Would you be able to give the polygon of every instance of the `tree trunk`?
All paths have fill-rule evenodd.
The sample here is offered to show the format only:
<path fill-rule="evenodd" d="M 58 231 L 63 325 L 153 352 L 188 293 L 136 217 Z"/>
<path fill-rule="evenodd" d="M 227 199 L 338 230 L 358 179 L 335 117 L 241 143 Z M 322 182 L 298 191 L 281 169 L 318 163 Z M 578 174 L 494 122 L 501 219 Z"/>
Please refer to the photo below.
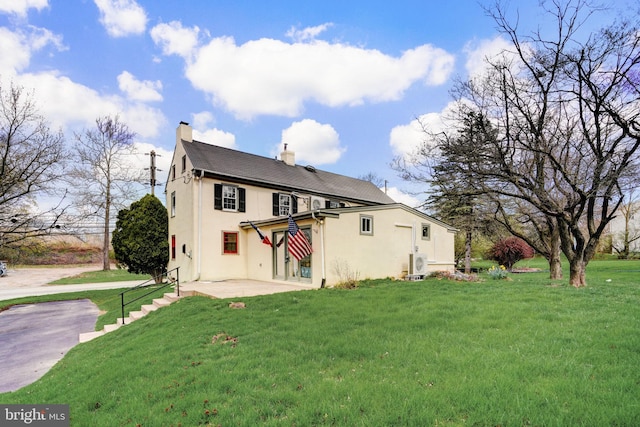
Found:
<path fill-rule="evenodd" d="M 552 231 L 550 246 L 550 253 L 548 258 L 550 270 L 550 279 L 555 280 L 562 279 L 563 275 L 561 261 L 561 247 L 560 236 L 556 227 Z"/>
<path fill-rule="evenodd" d="M 471 248 L 472 234 L 471 230 L 466 232 L 465 245 L 465 274 L 471 274 Z"/>
<path fill-rule="evenodd" d="M 107 188 L 106 202 L 105 207 L 105 215 L 103 243 L 103 251 L 102 255 L 103 261 L 103 271 L 109 271 L 110 269 L 109 251 L 110 241 L 109 223 L 110 219 L 110 195 L 109 188 Z"/>
<path fill-rule="evenodd" d="M 586 262 L 580 256 L 576 256 L 575 258 L 570 260 L 570 274 L 569 283 L 576 288 L 585 287 L 586 285 Z"/>
<path fill-rule="evenodd" d="M 553 257 L 549 260 L 550 272 L 550 279 L 553 280 L 557 280 L 562 279 L 563 275 L 561 261 L 559 256 L 555 257 Z"/>

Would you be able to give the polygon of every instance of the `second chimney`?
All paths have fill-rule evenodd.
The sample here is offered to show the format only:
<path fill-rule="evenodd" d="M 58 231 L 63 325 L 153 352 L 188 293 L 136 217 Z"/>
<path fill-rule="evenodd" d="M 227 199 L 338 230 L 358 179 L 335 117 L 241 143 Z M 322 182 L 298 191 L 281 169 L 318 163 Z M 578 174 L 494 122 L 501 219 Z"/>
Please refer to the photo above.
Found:
<path fill-rule="evenodd" d="M 281 153 L 280 156 L 282 161 L 286 164 L 290 166 L 295 166 L 295 152 L 287 150 L 287 144 L 284 144 L 284 149 Z"/>

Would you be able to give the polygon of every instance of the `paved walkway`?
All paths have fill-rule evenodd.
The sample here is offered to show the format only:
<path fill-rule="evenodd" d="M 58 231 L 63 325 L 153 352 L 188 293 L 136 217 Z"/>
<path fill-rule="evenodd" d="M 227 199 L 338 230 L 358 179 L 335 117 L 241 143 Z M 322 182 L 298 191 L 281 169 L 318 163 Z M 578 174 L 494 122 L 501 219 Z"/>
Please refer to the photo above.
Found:
<path fill-rule="evenodd" d="M 34 267 L 14 269 L 9 266 L 9 270 L 7 274 L 0 278 L 0 301 L 29 296 L 45 295 L 49 295 L 89 290 L 114 289 L 129 287 L 139 285 L 141 281 L 114 282 L 72 285 L 48 285 L 48 283 L 62 278 L 75 276 L 84 272 L 101 270 L 101 265 L 92 264 L 90 265 L 71 267 Z"/>
<path fill-rule="evenodd" d="M 0 375 L 0 392 L 14 391 L 36 381 L 60 360 L 73 347 L 79 342 L 79 334 L 93 331 L 99 314 L 99 308 L 89 300 L 76 300 L 22 305 L 17 305 L 0 313 L 0 359 L 2 366 L 2 375 Z"/>

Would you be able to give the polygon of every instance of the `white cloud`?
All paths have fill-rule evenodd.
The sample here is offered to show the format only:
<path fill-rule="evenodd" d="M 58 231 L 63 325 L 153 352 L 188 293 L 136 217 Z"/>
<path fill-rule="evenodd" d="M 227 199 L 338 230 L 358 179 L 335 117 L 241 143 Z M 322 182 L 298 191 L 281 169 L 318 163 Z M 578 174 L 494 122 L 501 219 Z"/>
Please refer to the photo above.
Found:
<path fill-rule="evenodd" d="M 199 113 L 193 113 L 192 116 L 193 121 L 192 126 L 193 128 L 200 129 L 205 128 L 215 121 L 215 119 L 212 113 L 208 111 L 203 111 Z"/>
<path fill-rule="evenodd" d="M 314 120 L 309 119 L 305 119 L 301 121 L 295 122 L 288 128 L 282 131 L 282 138 L 280 143 L 274 147 L 271 154 L 274 155 L 278 154 L 282 151 L 284 144 L 287 144 L 287 149 L 295 152 L 296 164 L 307 163 L 315 165 L 329 164 L 337 162 L 346 149 L 340 145 L 339 135 L 331 125 L 327 124 L 321 124 Z"/>
<path fill-rule="evenodd" d="M 441 119 L 440 113 L 429 113 L 423 115 L 416 119 L 412 120 L 409 124 L 396 126 L 390 131 L 390 144 L 394 154 L 406 158 L 411 156 L 429 138 L 424 129 L 437 133 L 445 129 Z"/>
<path fill-rule="evenodd" d="M 0 57 L 2 57 L 2 61 L 0 61 L 0 74 L 4 77 L 12 76 L 29 65 L 31 54 L 30 49 L 23 35 L 11 31 L 4 27 L 0 27 Z"/>
<path fill-rule="evenodd" d="M 453 70 L 454 56 L 441 49 L 426 44 L 409 50 L 396 57 L 385 54 L 377 50 L 318 40 L 291 43 L 265 38 L 238 45 L 232 37 L 218 37 L 201 46 L 197 44 L 198 28 L 186 29 L 178 22 L 155 26 L 151 36 L 165 55 L 176 54 L 186 59 L 186 75 L 194 87 L 210 95 L 215 105 L 224 107 L 239 118 L 248 120 L 257 115 L 274 115 L 297 117 L 303 112 L 305 102 L 314 102 L 331 107 L 349 106 L 390 101 L 401 99 L 410 86 L 417 82 L 429 85 L 444 84 Z M 289 31 L 292 36 L 308 40 L 321 32 L 323 25 L 311 29 Z"/>
<path fill-rule="evenodd" d="M 156 45 L 160 46 L 164 55 L 177 55 L 186 59 L 191 57 L 198 44 L 198 38 L 200 31 L 199 27 L 184 28 L 180 21 L 173 21 L 167 24 L 159 24 L 152 28 L 150 33 L 153 40 Z"/>
<path fill-rule="evenodd" d="M 46 29 L 32 26 L 28 26 L 23 29 L 15 31 L 12 31 L 4 27 L 0 27 L 0 57 L 3 59 L 0 62 L 0 74 L 4 78 L 12 76 L 25 69 L 29 66 L 32 52 L 37 51 L 51 45 L 59 51 L 67 49 L 62 42 L 62 38 Z"/>
<path fill-rule="evenodd" d="M 387 190 L 387 195 L 392 198 L 395 202 L 404 204 L 410 207 L 414 208 L 418 208 L 423 202 L 417 198 L 409 194 L 404 192 L 396 187 L 388 187 Z"/>
<path fill-rule="evenodd" d="M 193 138 L 198 141 L 207 143 L 218 146 L 235 149 L 236 148 L 235 137 L 236 136 L 232 134 L 215 128 L 213 129 L 208 129 L 201 131 L 193 129 Z"/>
<path fill-rule="evenodd" d="M 193 120 L 193 138 L 198 141 L 228 148 L 236 149 L 235 135 L 209 126 L 215 121 L 213 114 L 207 111 L 192 114 Z"/>
<path fill-rule="evenodd" d="M 100 11 L 100 21 L 106 29 L 108 34 L 113 37 L 122 37 L 134 34 L 143 34 L 146 28 L 147 18 L 145 10 L 134 0 L 93 0 Z"/>
<path fill-rule="evenodd" d="M 9 13 L 15 14 L 22 17 L 26 16 L 27 13 L 30 8 L 34 8 L 39 11 L 44 8 L 48 7 L 48 0 L 0 0 L 0 12 Z"/>
<path fill-rule="evenodd" d="M 510 59 L 515 59 L 515 55 L 509 52 L 513 50 L 513 45 L 502 37 L 499 36 L 490 40 L 485 39 L 478 41 L 468 42 L 464 48 L 467 58 L 465 65 L 466 70 L 470 78 L 481 77 L 485 75 L 488 69 L 488 65 L 487 60 L 495 62 L 502 58 L 513 57 Z"/>
<path fill-rule="evenodd" d="M 327 23 L 316 26 L 304 28 L 305 29 L 300 30 L 295 27 L 292 27 L 287 31 L 286 36 L 290 38 L 296 42 L 303 42 L 313 40 L 320 34 L 326 30 L 334 24 L 331 23 Z"/>
<path fill-rule="evenodd" d="M 162 85 L 161 81 L 155 81 L 155 82 L 146 80 L 144 81 L 137 80 L 132 74 L 124 70 L 117 78 L 120 90 L 126 94 L 129 99 L 143 102 L 158 101 L 162 101 L 163 97 L 158 90 L 162 90 Z"/>
<path fill-rule="evenodd" d="M 102 116 L 119 114 L 121 118 L 129 127 L 141 137 L 148 138 L 158 136 L 161 128 L 165 125 L 166 119 L 161 111 L 141 103 L 134 103 L 128 102 L 123 98 L 115 95 L 101 94 L 88 87 L 74 82 L 67 77 L 59 75 L 55 72 L 33 74 L 23 74 L 16 78 L 16 83 L 22 86 L 27 90 L 33 90 L 39 112 L 44 115 L 54 128 L 59 127 L 67 130 L 79 127 L 90 127 L 95 125 L 95 119 Z"/>

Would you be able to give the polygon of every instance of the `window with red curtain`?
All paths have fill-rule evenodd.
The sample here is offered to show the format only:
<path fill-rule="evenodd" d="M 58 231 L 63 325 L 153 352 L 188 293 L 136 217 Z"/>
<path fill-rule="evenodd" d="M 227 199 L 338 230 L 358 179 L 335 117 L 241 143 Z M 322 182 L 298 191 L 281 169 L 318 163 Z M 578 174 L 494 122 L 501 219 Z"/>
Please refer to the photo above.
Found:
<path fill-rule="evenodd" d="M 171 258 L 174 259 L 176 258 L 176 237 L 177 236 L 173 235 L 171 237 Z"/>

